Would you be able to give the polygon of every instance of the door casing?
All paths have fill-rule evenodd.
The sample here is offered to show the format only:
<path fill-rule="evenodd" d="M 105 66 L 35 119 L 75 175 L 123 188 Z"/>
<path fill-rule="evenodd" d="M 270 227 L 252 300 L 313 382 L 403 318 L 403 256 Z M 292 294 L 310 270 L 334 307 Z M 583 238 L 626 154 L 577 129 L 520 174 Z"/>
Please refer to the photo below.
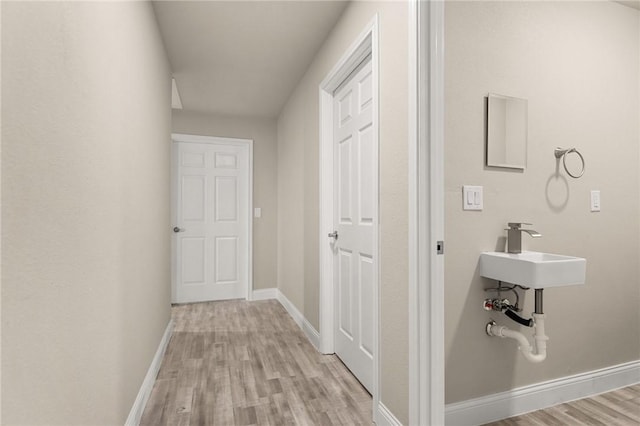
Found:
<path fill-rule="evenodd" d="M 319 85 L 320 115 L 319 137 L 320 179 L 319 202 L 320 210 L 319 245 L 320 301 L 319 317 L 320 351 L 326 354 L 334 353 L 334 287 L 333 283 L 334 271 L 333 252 L 327 235 L 334 230 L 333 216 L 334 206 L 333 164 L 334 160 L 333 137 L 333 93 L 349 76 L 367 56 L 371 54 L 373 84 L 372 91 L 373 96 L 372 103 L 374 121 L 373 128 L 373 137 L 375 162 L 378 166 L 376 175 L 379 175 L 379 71 L 378 16 L 377 13 Z M 376 422 L 380 398 L 379 383 L 380 326 L 379 273 L 380 262 L 378 260 L 374 273 L 373 298 L 374 302 L 373 347 L 373 415 Z M 374 184 L 375 191 L 378 192 L 373 243 L 373 253 L 379 260 L 379 178 Z"/>
<path fill-rule="evenodd" d="M 408 4 L 409 10 L 409 120 L 409 328 L 409 424 L 428 424 L 439 425 L 445 423 L 444 389 L 445 385 L 444 324 L 444 257 L 437 249 L 437 241 L 444 241 L 444 51 L 445 3 L 440 0 L 410 0 Z"/>
<path fill-rule="evenodd" d="M 177 184 L 178 158 L 176 146 L 180 143 L 190 143 L 231 145 L 248 147 L 248 183 L 249 183 L 247 204 L 249 213 L 246 228 L 248 237 L 246 242 L 247 246 L 247 265 L 244 266 L 247 278 L 246 289 L 247 300 L 251 300 L 253 277 L 252 243 L 253 237 L 253 140 L 249 139 L 229 138 L 172 133 L 171 137 L 172 141 L 171 176 L 171 227 L 177 226 Z M 173 304 L 176 300 L 177 277 L 176 276 L 176 238 L 172 238 L 171 249 L 171 298 Z"/>

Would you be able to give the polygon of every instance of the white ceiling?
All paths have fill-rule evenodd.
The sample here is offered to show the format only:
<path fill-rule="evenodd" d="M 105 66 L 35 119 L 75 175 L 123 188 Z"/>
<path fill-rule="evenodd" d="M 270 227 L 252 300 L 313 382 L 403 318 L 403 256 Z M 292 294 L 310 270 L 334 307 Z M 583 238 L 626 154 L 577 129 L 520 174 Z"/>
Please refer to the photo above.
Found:
<path fill-rule="evenodd" d="M 184 109 L 206 113 L 230 116 L 276 117 L 347 5 L 348 1 L 269 1 L 237 1 L 153 1 L 154 8 Z"/>

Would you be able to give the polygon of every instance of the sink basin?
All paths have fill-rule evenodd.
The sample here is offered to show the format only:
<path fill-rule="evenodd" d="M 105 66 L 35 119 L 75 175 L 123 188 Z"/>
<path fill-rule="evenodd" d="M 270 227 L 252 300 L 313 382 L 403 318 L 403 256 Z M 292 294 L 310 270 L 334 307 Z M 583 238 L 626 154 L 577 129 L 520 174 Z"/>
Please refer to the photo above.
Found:
<path fill-rule="evenodd" d="M 483 252 L 480 256 L 479 267 L 481 276 L 509 283 L 537 289 L 564 286 L 585 284 L 586 259 L 582 258 L 538 252 L 528 251 L 517 254 L 498 252 Z"/>

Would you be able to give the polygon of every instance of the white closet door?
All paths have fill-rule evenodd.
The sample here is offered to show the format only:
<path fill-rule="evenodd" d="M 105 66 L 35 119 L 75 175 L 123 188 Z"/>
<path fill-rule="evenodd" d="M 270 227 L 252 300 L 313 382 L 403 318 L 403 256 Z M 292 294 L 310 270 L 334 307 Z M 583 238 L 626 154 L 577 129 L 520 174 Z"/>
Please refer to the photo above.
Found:
<path fill-rule="evenodd" d="M 175 193 L 175 234 L 174 287 L 174 303 L 180 303 L 243 298 L 247 298 L 248 274 L 249 173 L 248 146 L 221 144 L 179 142 L 175 144 L 174 154 L 177 158 Z"/>
<path fill-rule="evenodd" d="M 377 225 L 378 196 L 377 191 L 378 168 L 376 162 L 375 147 L 373 135 L 374 121 L 372 105 L 372 64 L 369 56 L 334 94 L 334 207 L 334 222 L 338 236 L 335 242 L 334 275 L 335 298 L 337 305 L 335 312 L 335 352 L 366 388 L 371 392 L 373 384 L 374 324 L 374 289 L 378 260 L 374 254 L 374 230 Z"/>

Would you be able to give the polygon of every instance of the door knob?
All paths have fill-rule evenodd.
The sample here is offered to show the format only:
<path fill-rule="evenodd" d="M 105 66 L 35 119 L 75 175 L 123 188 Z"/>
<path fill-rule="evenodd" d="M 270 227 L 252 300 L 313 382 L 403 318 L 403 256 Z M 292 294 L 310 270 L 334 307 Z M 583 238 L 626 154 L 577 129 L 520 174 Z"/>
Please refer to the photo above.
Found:
<path fill-rule="evenodd" d="M 328 237 L 332 238 L 336 240 L 338 239 L 338 232 L 336 231 L 334 231 L 330 233 L 329 232 Z"/>
<path fill-rule="evenodd" d="M 180 228 L 176 226 L 176 227 L 173 228 L 173 232 L 176 233 L 183 232 L 186 230 L 181 228 Z"/>

